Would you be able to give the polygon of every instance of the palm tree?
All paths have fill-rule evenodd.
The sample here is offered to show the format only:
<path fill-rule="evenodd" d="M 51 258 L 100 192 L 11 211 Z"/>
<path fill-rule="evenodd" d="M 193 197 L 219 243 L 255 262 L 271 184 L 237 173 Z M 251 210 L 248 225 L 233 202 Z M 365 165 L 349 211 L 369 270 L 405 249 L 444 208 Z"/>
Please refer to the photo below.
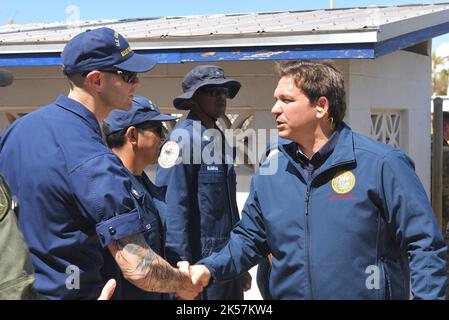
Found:
<path fill-rule="evenodd" d="M 432 54 L 432 92 L 437 95 L 447 95 L 449 92 L 447 92 L 448 84 L 448 79 L 449 71 L 444 68 L 446 63 L 449 61 L 449 57 L 438 57 L 434 51 Z"/>

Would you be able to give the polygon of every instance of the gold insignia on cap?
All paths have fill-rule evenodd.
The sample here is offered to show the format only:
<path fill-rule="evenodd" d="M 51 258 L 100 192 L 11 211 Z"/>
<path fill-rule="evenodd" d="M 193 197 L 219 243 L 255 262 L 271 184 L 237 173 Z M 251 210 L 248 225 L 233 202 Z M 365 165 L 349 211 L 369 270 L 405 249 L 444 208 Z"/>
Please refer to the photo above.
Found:
<path fill-rule="evenodd" d="M 123 57 L 127 55 L 132 52 L 132 51 L 131 47 L 126 48 L 125 50 L 121 51 L 121 56 Z"/>
<path fill-rule="evenodd" d="M 9 210 L 11 206 L 11 200 L 8 187 L 6 185 L 4 180 L 1 176 L 0 179 L 0 220 L 1 220 L 5 217 Z"/>
<path fill-rule="evenodd" d="M 149 105 L 149 109 L 152 111 L 156 110 L 155 109 L 155 107 L 152 101 L 150 100 L 148 100 Z"/>
<path fill-rule="evenodd" d="M 356 180 L 354 175 L 352 172 L 348 171 L 341 171 L 336 174 L 332 180 L 332 187 L 335 192 L 339 194 L 343 194 L 347 193 L 351 191 L 355 185 Z"/>
<path fill-rule="evenodd" d="M 115 31 L 114 33 L 115 45 L 118 47 L 120 47 L 119 33 Z"/>

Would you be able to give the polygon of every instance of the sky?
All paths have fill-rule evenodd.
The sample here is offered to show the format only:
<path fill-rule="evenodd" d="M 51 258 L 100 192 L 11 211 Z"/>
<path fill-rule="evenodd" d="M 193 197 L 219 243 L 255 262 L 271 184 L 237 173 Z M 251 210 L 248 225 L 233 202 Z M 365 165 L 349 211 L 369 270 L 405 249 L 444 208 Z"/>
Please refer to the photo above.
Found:
<path fill-rule="evenodd" d="M 0 0 L 0 25 L 8 23 L 12 20 L 16 23 L 21 23 L 66 21 L 74 16 L 79 16 L 79 20 L 101 20 L 135 18 L 145 18 L 167 16 L 175 16 L 261 12 L 324 9 L 330 8 L 330 0 L 223 0 L 219 1 L 203 0 L 134 0 L 124 1 L 102 0 L 16 0 Z M 408 4 L 415 3 L 443 3 L 449 0 L 439 1 L 407 0 L 334 0 L 334 8 L 340 8 Z M 433 39 L 432 49 L 443 55 L 449 55 L 449 34 Z"/>

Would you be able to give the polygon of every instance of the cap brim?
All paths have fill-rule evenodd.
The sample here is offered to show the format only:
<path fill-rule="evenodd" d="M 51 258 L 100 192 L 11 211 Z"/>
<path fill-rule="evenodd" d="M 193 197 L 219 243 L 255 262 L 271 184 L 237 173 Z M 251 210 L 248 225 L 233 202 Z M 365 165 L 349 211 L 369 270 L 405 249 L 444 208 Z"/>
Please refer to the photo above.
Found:
<path fill-rule="evenodd" d="M 181 117 L 175 116 L 173 116 L 165 114 L 161 114 L 149 120 L 154 121 L 170 121 L 179 119 Z"/>
<path fill-rule="evenodd" d="M 209 85 L 223 85 L 229 89 L 229 99 L 233 99 L 241 88 L 240 82 L 230 79 L 212 79 L 200 83 L 193 87 L 188 91 L 177 97 L 173 100 L 174 108 L 181 110 L 190 110 L 190 105 L 185 103 L 185 101 L 191 99 L 195 92 L 200 88 Z"/>
<path fill-rule="evenodd" d="M 134 53 L 130 58 L 118 64 L 116 64 L 113 66 L 119 69 L 132 72 L 141 73 L 149 71 L 155 67 L 157 63 L 158 62 L 154 60 L 145 56 Z"/>
<path fill-rule="evenodd" d="M 137 126 L 140 124 L 145 123 L 149 121 L 162 121 L 160 122 L 166 121 L 170 121 L 179 119 L 181 117 L 175 116 L 173 116 L 165 114 L 161 114 L 155 117 L 150 117 L 139 119 L 142 120 L 137 123 L 132 124 L 131 126 Z M 106 136 L 110 136 L 110 135 L 120 131 L 124 129 L 130 127 L 128 126 L 124 127 L 121 127 L 117 128 L 112 131 L 109 131 L 106 135 Z"/>
<path fill-rule="evenodd" d="M 177 116 L 173 116 L 166 114 L 160 114 L 156 116 L 152 116 L 149 114 L 145 116 L 140 118 L 138 123 L 134 123 L 133 126 L 135 126 L 139 124 L 144 123 L 148 121 L 170 121 L 179 119 L 179 117 Z"/>

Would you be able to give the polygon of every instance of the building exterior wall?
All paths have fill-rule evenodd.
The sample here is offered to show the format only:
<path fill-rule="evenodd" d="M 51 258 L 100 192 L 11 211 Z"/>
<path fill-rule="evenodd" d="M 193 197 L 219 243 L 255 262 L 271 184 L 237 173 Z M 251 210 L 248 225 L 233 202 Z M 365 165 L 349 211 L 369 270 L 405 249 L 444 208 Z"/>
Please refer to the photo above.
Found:
<path fill-rule="evenodd" d="M 348 111 L 345 120 L 356 131 L 369 135 L 371 134 L 369 124 L 372 111 L 398 111 L 401 115 L 401 147 L 415 161 L 417 173 L 422 180 L 427 192 L 430 190 L 430 119 L 429 98 L 431 94 L 430 80 L 431 68 L 431 57 L 404 51 L 399 51 L 373 60 L 336 60 L 337 67 L 344 73 L 346 81 Z M 273 61 L 239 61 L 215 63 L 224 68 L 226 76 L 242 82 L 242 89 L 235 99 L 229 101 L 228 108 L 229 113 L 251 112 L 255 115 L 251 126 L 255 129 L 267 129 L 274 128 L 273 117 L 270 112 L 273 102 L 273 92 L 277 82 Z M 14 73 L 16 79 L 14 84 L 7 88 L 0 88 L 0 110 L 7 110 L 16 116 L 53 101 L 58 94 L 66 94 L 68 90 L 67 82 L 59 67 L 17 67 L 9 69 Z M 172 106 L 172 99 L 181 92 L 180 84 L 183 76 L 196 64 L 192 63 L 159 65 L 152 71 L 141 76 L 141 86 L 136 93 L 150 97 L 159 105 L 163 112 L 178 112 Z M 0 112 L 0 132 L 4 129 L 8 122 L 5 113 Z M 248 192 L 248 183 L 241 182 L 239 191 Z M 264 148 L 266 141 L 259 141 L 258 151 Z"/>
<path fill-rule="evenodd" d="M 348 109 L 348 122 L 354 130 L 367 135 L 370 134 L 371 111 L 396 112 L 401 113 L 400 142 L 400 147 L 412 158 L 415 163 L 417 173 L 424 185 L 426 191 L 430 196 L 430 170 L 431 140 L 430 131 L 431 123 L 429 101 L 431 94 L 431 61 L 431 57 L 404 51 L 400 51 L 384 56 L 374 60 L 351 60 L 349 64 Z"/>
<path fill-rule="evenodd" d="M 400 51 L 374 60 L 339 60 L 334 63 L 345 74 L 348 110 L 345 120 L 354 130 L 367 135 L 371 135 L 369 123 L 372 111 L 398 111 L 401 115 L 401 147 L 415 162 L 417 171 L 428 193 L 430 189 L 430 111 L 429 107 L 431 63 L 430 57 L 404 51 Z M 274 129 L 273 117 L 270 112 L 273 102 L 273 92 L 277 82 L 274 61 L 238 61 L 215 63 L 224 68 L 226 76 L 242 82 L 242 89 L 235 99 L 229 101 L 228 106 L 229 113 L 249 112 L 255 114 L 251 126 L 255 129 Z M 14 73 L 16 79 L 13 85 L 7 88 L 0 88 L 0 111 L 8 111 L 15 116 L 28 112 L 35 108 L 52 102 L 58 94 L 67 94 L 68 84 L 59 67 L 17 67 L 9 69 Z M 181 92 L 180 84 L 184 75 L 197 64 L 186 63 L 184 64 L 162 64 L 140 77 L 141 85 L 136 94 L 148 96 L 165 112 L 181 113 L 172 107 L 172 99 Z M 241 171 L 242 180 L 239 184 L 239 192 L 248 192 L 249 176 L 253 173 L 247 168 Z M 4 129 L 9 122 L 4 112 L 0 112 L 0 132 Z M 266 141 L 259 141 L 257 151 L 263 150 L 268 140 L 268 136 Z"/>

